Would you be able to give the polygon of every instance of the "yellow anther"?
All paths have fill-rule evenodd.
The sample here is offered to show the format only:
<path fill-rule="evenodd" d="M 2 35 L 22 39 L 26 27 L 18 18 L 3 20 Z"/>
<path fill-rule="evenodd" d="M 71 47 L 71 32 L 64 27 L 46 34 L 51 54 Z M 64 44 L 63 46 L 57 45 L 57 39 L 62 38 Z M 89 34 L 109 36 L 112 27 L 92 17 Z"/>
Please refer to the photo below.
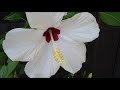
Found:
<path fill-rule="evenodd" d="M 60 49 L 56 48 L 54 48 L 52 52 L 54 58 L 57 62 L 61 62 L 61 64 L 64 59 L 64 57 L 61 52 Z"/>

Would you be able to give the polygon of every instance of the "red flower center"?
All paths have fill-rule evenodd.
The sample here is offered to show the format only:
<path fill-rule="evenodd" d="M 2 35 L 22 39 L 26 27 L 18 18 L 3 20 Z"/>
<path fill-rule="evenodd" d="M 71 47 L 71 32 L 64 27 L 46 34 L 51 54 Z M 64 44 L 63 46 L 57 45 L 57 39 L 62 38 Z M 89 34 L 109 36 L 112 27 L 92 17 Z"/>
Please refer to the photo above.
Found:
<path fill-rule="evenodd" d="M 54 41 L 57 41 L 59 39 L 58 35 L 60 34 L 60 30 L 56 28 L 52 27 L 50 28 L 48 28 L 43 34 L 43 36 L 45 36 L 47 42 L 49 43 L 51 40 L 51 39 L 50 35 L 49 30 L 51 30 Z"/>

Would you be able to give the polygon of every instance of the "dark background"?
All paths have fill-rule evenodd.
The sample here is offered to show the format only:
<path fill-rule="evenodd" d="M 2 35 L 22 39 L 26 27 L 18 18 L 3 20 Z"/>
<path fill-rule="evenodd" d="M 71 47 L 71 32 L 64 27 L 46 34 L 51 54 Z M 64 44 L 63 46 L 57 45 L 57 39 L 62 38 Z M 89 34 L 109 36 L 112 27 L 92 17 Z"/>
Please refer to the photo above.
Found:
<path fill-rule="evenodd" d="M 87 60 L 83 65 L 82 69 L 73 77 L 77 78 L 82 77 L 81 73 L 84 73 L 82 72 L 87 71 L 87 73 L 93 73 L 93 78 L 120 78 L 120 27 L 116 27 L 107 25 L 100 20 L 97 12 L 89 12 L 91 13 L 96 17 L 97 21 L 99 24 L 101 30 L 99 38 L 98 38 L 92 42 L 88 43 L 86 43 L 87 49 Z M 0 35 L 14 28 L 22 27 L 24 24 L 24 22 L 23 21 L 12 23 L 8 22 L 3 20 L 4 17 L 10 13 L 8 12 L 0 12 Z M 65 71 L 61 68 L 55 76 L 52 77 L 66 77 L 64 76 L 67 72 Z"/>

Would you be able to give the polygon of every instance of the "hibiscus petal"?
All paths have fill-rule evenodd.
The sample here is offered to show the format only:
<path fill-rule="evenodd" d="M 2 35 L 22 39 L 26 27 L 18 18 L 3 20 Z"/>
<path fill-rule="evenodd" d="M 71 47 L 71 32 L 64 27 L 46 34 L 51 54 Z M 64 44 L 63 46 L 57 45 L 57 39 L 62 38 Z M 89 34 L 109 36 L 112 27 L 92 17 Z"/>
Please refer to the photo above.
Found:
<path fill-rule="evenodd" d="M 79 44 L 75 42 L 68 42 L 70 41 L 63 39 L 65 38 L 60 37 L 59 41 L 58 41 L 57 45 L 60 49 L 64 57 L 64 59 L 61 65 L 63 68 L 69 72 L 74 74 L 80 70 L 82 66 L 82 63 L 85 62 L 86 58 L 86 48 L 84 43 L 79 43 Z"/>
<path fill-rule="evenodd" d="M 63 18 L 63 16 L 67 13 L 65 12 L 26 12 L 26 15 L 29 23 L 32 29 L 33 28 L 38 28 L 42 30 L 46 30 L 51 27 L 58 27 L 60 25 L 61 21 Z"/>
<path fill-rule="evenodd" d="M 57 63 L 53 58 L 52 53 L 51 42 L 49 45 L 46 41 L 46 45 L 45 43 L 44 48 L 39 49 L 38 55 L 37 53 L 33 61 L 28 62 L 25 68 L 25 73 L 29 76 L 27 77 L 34 78 L 48 78 L 55 74 L 56 74 L 57 70 L 58 72 L 59 67 L 60 67 Z"/>
<path fill-rule="evenodd" d="M 100 30 L 95 18 L 94 17 L 93 15 L 87 12 L 85 12 L 77 14 L 71 18 L 62 21 L 60 26 L 58 27 L 61 31 L 61 35 L 72 40 L 72 41 L 83 42 L 90 42 L 97 38 L 99 35 Z"/>
<path fill-rule="evenodd" d="M 6 34 L 5 40 L 3 42 L 3 47 L 4 51 L 11 60 L 16 61 L 28 61 L 33 60 L 31 59 L 35 56 L 34 55 L 36 52 L 37 45 L 41 46 L 42 47 L 41 45 L 43 44 L 42 37 L 43 37 L 41 31 L 39 30 L 26 29 L 20 28 L 16 28 L 18 29 L 14 29 L 10 31 Z"/>

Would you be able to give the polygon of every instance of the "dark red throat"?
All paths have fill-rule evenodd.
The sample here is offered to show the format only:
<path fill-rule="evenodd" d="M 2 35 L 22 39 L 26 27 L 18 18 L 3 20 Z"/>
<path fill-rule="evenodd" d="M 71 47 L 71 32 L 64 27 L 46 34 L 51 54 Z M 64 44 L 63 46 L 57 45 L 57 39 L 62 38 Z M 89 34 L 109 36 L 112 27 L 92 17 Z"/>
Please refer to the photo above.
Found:
<path fill-rule="evenodd" d="M 49 28 L 44 32 L 43 36 L 45 36 L 47 42 L 49 43 L 51 40 L 51 39 L 50 35 L 49 30 L 51 30 L 53 37 L 54 41 L 57 41 L 59 39 L 58 35 L 60 34 L 60 30 L 56 28 L 52 27 L 50 28 Z"/>

